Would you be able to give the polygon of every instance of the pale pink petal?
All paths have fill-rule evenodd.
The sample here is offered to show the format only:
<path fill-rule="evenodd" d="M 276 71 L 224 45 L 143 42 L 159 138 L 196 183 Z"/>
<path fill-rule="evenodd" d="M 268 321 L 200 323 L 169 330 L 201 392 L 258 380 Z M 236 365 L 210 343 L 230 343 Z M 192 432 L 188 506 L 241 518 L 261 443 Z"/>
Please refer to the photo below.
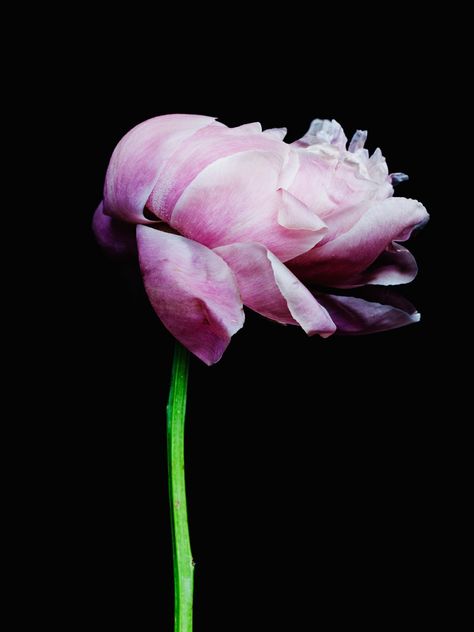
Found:
<path fill-rule="evenodd" d="M 318 302 L 310 292 L 270 251 L 260 244 L 256 243 L 239 243 L 219 247 L 214 250 L 228 263 L 235 276 L 244 304 L 261 314 L 280 323 L 300 325 L 308 335 L 319 334 L 323 337 L 327 337 L 335 331 L 335 327 L 327 312 Z"/>
<path fill-rule="evenodd" d="M 326 308 L 337 327 L 337 333 L 347 335 L 357 335 L 381 332 L 405 326 L 420 321 L 420 315 L 412 305 L 399 297 L 395 301 L 393 296 L 380 297 L 383 302 L 375 302 L 348 296 L 340 296 L 318 293 L 317 298 Z"/>
<path fill-rule="evenodd" d="M 216 161 L 240 152 L 255 150 L 268 151 L 274 153 L 282 165 L 289 152 L 288 146 L 271 136 L 261 133 L 261 126 L 257 123 L 230 128 L 220 123 L 216 123 L 200 130 L 180 144 L 167 163 L 166 167 L 157 182 L 147 202 L 147 207 L 157 216 L 169 223 L 177 202 L 184 191 L 203 170 Z"/>
<path fill-rule="evenodd" d="M 152 224 L 143 213 L 146 202 L 157 180 L 161 169 L 170 155 L 179 145 L 184 140 L 201 128 L 208 126 L 214 122 L 212 117 L 193 115 L 164 115 L 146 121 L 135 127 L 123 137 L 113 152 L 106 175 L 104 190 L 104 212 L 131 223 Z"/>
<path fill-rule="evenodd" d="M 310 127 L 304 136 L 293 144 L 294 146 L 301 147 L 311 146 L 317 144 L 331 144 L 342 150 L 344 149 L 347 143 L 347 139 L 341 126 L 336 120 L 330 120 L 314 119 L 311 123 Z"/>
<path fill-rule="evenodd" d="M 301 219 L 303 214 L 301 202 L 278 189 L 280 172 L 284 163 L 284 155 L 279 151 L 261 151 L 257 150 L 237 153 L 215 161 L 199 173 L 185 190 L 177 202 L 169 223 L 181 233 L 212 248 L 231 243 L 247 241 L 257 241 L 267 247 L 279 258 L 284 261 L 310 249 L 323 237 L 325 226 L 316 216 L 312 221 L 307 213 L 303 228 L 287 228 L 279 222 L 280 210 L 286 223 L 293 211 L 289 207 L 294 206 L 295 217 Z M 285 143 L 275 143 L 278 147 Z"/>
<path fill-rule="evenodd" d="M 385 250 L 392 241 L 404 241 L 408 239 L 413 229 L 428 220 L 428 215 L 423 205 L 415 200 L 403 198 L 391 198 L 373 204 L 352 228 L 331 241 L 322 244 L 292 261 L 289 266 L 299 278 L 323 285 L 339 287 L 345 287 L 346 283 L 350 286 L 350 280 L 367 269 Z"/>
<path fill-rule="evenodd" d="M 393 188 L 388 180 L 380 183 L 367 178 L 360 177 L 357 166 L 347 160 L 342 160 L 338 151 L 331 148 L 332 153 L 326 154 L 326 146 L 318 146 L 314 149 L 296 152 L 299 158 L 299 167 L 290 185 L 285 188 L 312 209 L 324 220 L 332 223 L 331 232 L 335 231 L 339 232 L 347 230 L 359 219 L 369 204 L 377 200 L 389 197 L 393 194 Z M 348 154 L 353 161 L 355 156 Z"/>
<path fill-rule="evenodd" d="M 93 231 L 98 243 L 110 256 L 121 259 L 126 259 L 135 256 L 137 252 L 135 232 L 135 226 L 126 223 L 111 217 L 103 213 L 103 203 L 102 201 L 94 213 L 92 225 Z"/>
<path fill-rule="evenodd" d="M 234 276 L 224 260 L 215 253 L 200 244 L 181 236 L 168 233 L 140 224 L 137 228 L 137 240 L 140 264 L 146 291 L 154 310 L 167 328 L 181 343 L 208 365 L 218 362 L 229 343 L 231 336 L 243 326 L 244 316 L 241 300 Z"/>
<path fill-rule="evenodd" d="M 281 196 L 281 201 L 278 213 L 278 223 L 283 227 L 294 230 L 305 230 L 309 231 L 320 232 L 322 236 L 327 230 L 326 224 L 300 200 L 284 189 L 279 189 L 278 192 Z"/>
<path fill-rule="evenodd" d="M 281 128 L 271 128 L 264 130 L 263 134 L 282 141 L 285 137 L 287 133 L 287 128 L 283 127 Z"/>

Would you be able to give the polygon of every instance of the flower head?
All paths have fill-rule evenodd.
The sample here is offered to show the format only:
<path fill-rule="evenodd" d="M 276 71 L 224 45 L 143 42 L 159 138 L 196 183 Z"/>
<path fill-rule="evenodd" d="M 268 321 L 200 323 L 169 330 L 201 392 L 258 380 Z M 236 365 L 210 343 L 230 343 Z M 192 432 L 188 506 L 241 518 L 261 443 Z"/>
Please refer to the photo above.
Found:
<path fill-rule="evenodd" d="M 300 325 L 306 333 L 327 337 L 337 330 L 343 333 L 362 333 L 385 330 L 413 322 L 420 318 L 410 304 L 394 301 L 376 302 L 324 293 L 321 288 L 351 288 L 363 285 L 391 285 L 410 282 L 418 272 L 414 258 L 400 243 L 408 239 L 413 229 L 427 222 L 428 214 L 418 201 L 393 196 L 393 185 L 407 177 L 402 174 L 389 175 L 386 162 L 378 148 L 371 157 L 364 147 L 367 132 L 357 131 L 349 145 L 338 122 L 315 119 L 304 137 L 291 145 L 284 142 L 285 129 L 263 130 L 258 122 L 230 129 L 210 116 L 168 115 L 150 119 L 131 130 L 118 144 L 112 156 L 106 176 L 103 201 L 94 215 L 94 230 L 99 243 L 114 256 L 138 256 L 145 287 L 154 310 L 173 335 L 208 365 L 219 360 L 233 335 L 244 323 L 243 304 L 278 323 Z"/>

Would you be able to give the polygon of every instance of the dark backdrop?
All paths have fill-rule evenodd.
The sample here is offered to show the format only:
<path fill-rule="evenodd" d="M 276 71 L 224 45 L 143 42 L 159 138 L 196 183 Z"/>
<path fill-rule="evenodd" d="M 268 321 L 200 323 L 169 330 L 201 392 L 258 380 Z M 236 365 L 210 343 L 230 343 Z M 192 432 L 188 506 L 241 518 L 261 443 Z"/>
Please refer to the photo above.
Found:
<path fill-rule="evenodd" d="M 60 477 L 54 472 L 62 518 L 58 532 L 66 539 L 64 568 L 75 580 L 63 599 L 72 620 L 135 629 L 172 630 L 172 570 L 166 474 L 165 411 L 173 341 L 151 309 L 140 286 L 133 285 L 124 270 L 108 261 L 96 246 L 89 225 L 100 199 L 105 170 L 115 144 L 132 126 L 154 115 L 177 112 L 209 114 L 232 126 L 259 120 L 264 127 L 287 126 L 290 141 L 302 135 L 313 118 L 337 118 L 349 137 L 356 128 L 369 129 L 368 148 L 381 147 L 391 170 L 409 173 L 410 181 L 397 189 L 397 194 L 422 200 L 432 215 L 431 224 L 409 244 L 421 267 L 417 281 L 402 290 L 422 312 L 422 322 L 400 330 L 359 338 L 307 338 L 300 329 L 279 326 L 251 313 L 219 363 L 209 369 L 193 357 L 191 364 L 186 451 L 191 538 L 195 561 L 195 631 L 329 629 L 349 622 L 380 631 L 392 623 L 417 622 L 439 607 L 427 586 L 435 582 L 439 559 L 433 556 L 444 466 L 439 454 L 442 430 L 427 411 L 426 397 L 435 402 L 440 360 L 432 352 L 440 322 L 439 296 L 432 290 L 439 271 L 436 256 L 445 201 L 441 193 L 437 129 L 432 120 L 444 114 L 439 101 L 450 80 L 448 71 L 435 70 L 439 60 L 434 40 L 416 26 L 383 18 L 368 33 L 362 20 L 301 13 L 297 32 L 281 22 L 263 27 L 242 16 L 232 30 L 216 27 L 202 32 L 188 15 L 186 35 L 165 42 L 164 31 L 177 27 L 161 23 L 138 44 L 127 41 L 128 26 L 110 27 L 106 37 L 89 25 L 75 48 L 66 102 L 58 101 L 57 109 L 74 108 L 66 141 L 77 162 L 70 205 L 71 240 L 67 243 L 69 268 L 55 271 L 63 302 L 65 356 L 73 366 L 67 389 L 70 412 L 61 434 Z"/>

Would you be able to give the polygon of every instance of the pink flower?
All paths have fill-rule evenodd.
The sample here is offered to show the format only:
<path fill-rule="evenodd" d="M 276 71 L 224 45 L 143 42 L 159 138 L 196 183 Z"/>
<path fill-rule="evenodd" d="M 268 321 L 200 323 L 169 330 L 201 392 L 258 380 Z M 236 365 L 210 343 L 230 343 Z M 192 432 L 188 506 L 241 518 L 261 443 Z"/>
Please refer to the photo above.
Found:
<path fill-rule="evenodd" d="M 176 338 L 208 365 L 217 362 L 244 321 L 243 304 L 278 323 L 300 325 L 307 334 L 326 337 L 337 331 L 354 334 L 385 330 L 414 322 L 420 318 L 411 305 L 396 300 L 372 301 L 324 293 L 321 287 L 350 288 L 365 285 L 391 285 L 410 282 L 418 272 L 414 258 L 400 243 L 408 239 L 413 229 L 427 222 L 428 213 L 418 201 L 393 196 L 393 184 L 407 177 L 402 174 L 389 175 L 385 160 L 378 148 L 371 157 L 363 147 L 367 133 L 358 130 L 349 145 L 340 125 L 334 121 L 314 120 L 305 137 L 290 145 L 283 141 L 286 129 L 263 130 L 258 122 L 231 129 L 209 117 L 193 115 L 169 115 L 152 118 L 131 130 L 117 145 L 107 171 L 103 201 L 95 213 L 93 225 L 98 242 L 110 253 L 120 257 L 138 254 L 146 291 L 157 315 Z"/>

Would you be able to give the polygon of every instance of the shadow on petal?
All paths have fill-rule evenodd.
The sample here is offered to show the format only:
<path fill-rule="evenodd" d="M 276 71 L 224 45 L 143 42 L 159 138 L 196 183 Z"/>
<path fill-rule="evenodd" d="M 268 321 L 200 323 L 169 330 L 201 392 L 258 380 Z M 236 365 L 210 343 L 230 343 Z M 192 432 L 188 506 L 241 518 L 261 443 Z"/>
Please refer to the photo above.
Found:
<path fill-rule="evenodd" d="M 327 310 L 337 327 L 336 334 L 349 335 L 358 335 L 381 332 L 402 327 L 420 321 L 420 315 L 412 304 L 397 292 L 382 286 L 372 286 L 361 289 L 349 295 L 340 293 L 336 294 L 314 291 L 315 296 L 318 300 Z"/>

